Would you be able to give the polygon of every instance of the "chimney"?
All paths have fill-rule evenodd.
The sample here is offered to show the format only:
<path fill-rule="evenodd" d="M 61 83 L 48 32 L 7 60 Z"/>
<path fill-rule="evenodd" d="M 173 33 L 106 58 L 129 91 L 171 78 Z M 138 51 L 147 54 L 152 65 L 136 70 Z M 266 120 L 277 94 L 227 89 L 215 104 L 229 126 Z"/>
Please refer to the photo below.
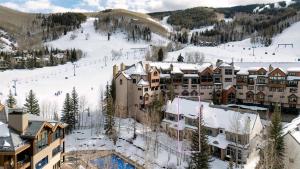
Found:
<path fill-rule="evenodd" d="M 8 119 L 8 126 L 21 133 L 22 133 L 27 129 L 28 125 L 28 120 L 29 118 L 27 113 L 22 109 L 11 109 L 9 110 Z"/>
<path fill-rule="evenodd" d="M 146 63 L 145 65 L 145 69 L 147 73 L 149 72 L 150 68 L 150 67 L 149 63 Z"/>
<path fill-rule="evenodd" d="M 119 70 L 118 66 L 116 65 L 114 65 L 113 68 L 113 77 L 115 78 Z"/>
<path fill-rule="evenodd" d="M 269 72 L 272 72 L 274 69 L 272 65 L 270 63 L 269 68 Z"/>
<path fill-rule="evenodd" d="M 125 64 L 123 63 L 122 62 L 120 67 L 121 71 L 124 71 L 125 69 Z"/>

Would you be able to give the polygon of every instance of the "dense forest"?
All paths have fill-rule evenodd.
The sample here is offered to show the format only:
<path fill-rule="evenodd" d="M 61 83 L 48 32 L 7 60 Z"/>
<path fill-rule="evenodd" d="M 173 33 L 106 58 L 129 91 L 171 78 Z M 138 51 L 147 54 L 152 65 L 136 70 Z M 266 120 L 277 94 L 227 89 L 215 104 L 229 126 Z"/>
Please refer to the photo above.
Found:
<path fill-rule="evenodd" d="M 80 28 L 81 23 L 85 21 L 87 17 L 83 14 L 79 13 L 56 13 L 58 14 L 42 15 L 37 15 L 37 18 L 43 20 L 41 21 L 42 33 L 42 40 L 44 41 L 48 41 L 58 39 L 61 35 L 65 35 L 70 31 Z"/>
<path fill-rule="evenodd" d="M 280 33 L 294 23 L 299 21 L 300 2 L 299 0 L 295 3 L 287 6 L 286 2 L 280 2 L 276 5 L 281 7 L 275 7 L 275 4 L 255 4 L 243 6 L 238 6 L 227 8 L 194 8 L 183 10 L 152 13 L 149 15 L 160 19 L 166 16 L 170 16 L 166 22 L 176 27 L 177 32 L 170 37 L 173 41 L 184 43 L 190 43 L 195 45 L 208 46 L 213 46 L 232 41 L 237 41 L 250 38 L 252 43 L 262 44 L 268 47 L 272 42 L 272 37 Z M 188 35 L 189 30 L 197 28 L 201 28 L 209 25 L 214 25 L 214 28 L 206 31 L 193 32 L 191 36 Z M 226 18 L 233 18 L 230 22 L 224 20 Z M 255 9 L 263 9 L 256 12 Z M 269 8 L 263 8 L 267 6 Z"/>
<path fill-rule="evenodd" d="M 251 38 L 251 42 L 261 44 L 268 46 L 272 43 L 272 37 L 280 33 L 287 28 L 292 24 L 300 20 L 300 16 L 296 9 L 290 8 L 284 8 L 282 9 L 273 9 L 265 10 L 260 13 L 252 14 L 240 13 L 235 15 L 235 19 L 231 22 L 226 22 L 222 21 L 215 23 L 214 29 L 201 32 L 197 32 L 193 33 L 190 42 L 196 45 L 203 45 L 204 42 L 219 44 L 228 42 L 233 41 L 238 41 L 242 40 L 246 38 Z"/>
<path fill-rule="evenodd" d="M 138 19 L 133 19 L 129 17 L 121 16 L 123 17 L 111 16 L 107 16 L 103 17 L 99 17 L 95 20 L 94 25 L 96 30 L 100 30 L 106 32 L 108 35 L 108 39 L 109 41 L 111 35 L 117 31 L 124 32 L 127 36 L 128 41 L 133 40 L 131 41 L 143 40 L 147 41 L 151 41 L 151 29 L 145 25 L 141 24 Z"/>

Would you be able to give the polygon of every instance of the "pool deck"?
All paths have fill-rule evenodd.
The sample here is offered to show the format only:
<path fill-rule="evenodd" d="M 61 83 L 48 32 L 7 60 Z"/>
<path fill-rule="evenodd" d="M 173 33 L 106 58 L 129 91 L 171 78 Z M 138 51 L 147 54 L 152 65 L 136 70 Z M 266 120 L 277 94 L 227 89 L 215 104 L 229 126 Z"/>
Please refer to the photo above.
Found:
<path fill-rule="evenodd" d="M 107 151 L 93 150 L 85 150 L 81 151 L 74 151 L 66 153 L 66 158 L 74 158 L 75 160 L 73 161 L 76 166 L 78 166 L 80 165 L 86 168 L 87 169 L 98 169 L 96 166 L 91 163 L 89 162 L 94 159 L 113 155 L 116 155 L 122 159 L 123 161 L 132 165 L 137 169 L 146 169 L 142 166 L 141 166 L 134 161 L 129 159 L 125 156 L 120 153 L 117 152 L 112 150 Z"/>

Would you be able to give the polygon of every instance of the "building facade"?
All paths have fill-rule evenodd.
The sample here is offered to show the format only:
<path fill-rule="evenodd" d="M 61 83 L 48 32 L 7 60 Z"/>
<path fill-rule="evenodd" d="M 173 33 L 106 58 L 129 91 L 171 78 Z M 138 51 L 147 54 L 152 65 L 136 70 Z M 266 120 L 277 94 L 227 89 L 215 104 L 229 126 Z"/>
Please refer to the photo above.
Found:
<path fill-rule="evenodd" d="M 119 70 L 117 65 L 114 66 L 114 77 L 116 81 L 117 95 L 117 104 L 122 112 L 126 115 L 134 109 L 140 109 L 146 107 L 157 94 L 162 94 L 166 100 L 169 93 L 173 92 L 175 96 L 185 96 L 196 97 L 200 96 L 201 100 L 212 101 L 216 104 L 243 104 L 260 106 L 270 108 L 271 112 L 275 103 L 281 103 L 282 111 L 296 113 L 300 110 L 300 90 L 298 90 L 300 86 L 300 67 L 293 68 L 286 64 L 284 68 L 280 67 L 273 67 L 271 62 L 267 68 L 263 66 L 253 67 L 247 64 L 235 63 L 226 63 L 220 60 L 216 64 L 206 63 L 200 65 L 196 64 L 180 63 L 152 62 L 140 62 L 131 66 L 126 66 L 122 64 Z"/>
<path fill-rule="evenodd" d="M 236 112 L 231 110 L 225 110 L 221 108 L 217 108 L 207 102 L 202 102 L 184 99 L 185 98 L 176 98 L 171 102 L 170 100 L 166 106 L 165 118 L 163 119 L 162 126 L 166 133 L 170 136 L 179 140 L 187 139 L 191 139 L 194 132 L 198 129 L 199 118 L 200 112 L 204 122 L 204 126 L 207 134 L 210 147 L 211 154 L 223 160 L 229 160 L 231 157 L 233 161 L 245 163 L 250 154 L 255 151 L 257 145 L 262 139 L 262 133 L 263 127 L 260 118 L 258 114 Z"/>
<path fill-rule="evenodd" d="M 67 126 L 59 122 L 53 121 L 47 121 L 42 119 L 38 116 L 30 115 L 26 113 L 20 109 L 12 109 L 7 115 L 8 123 L 0 122 L 0 169 L 59 169 L 61 166 L 61 162 L 64 161 L 65 143 L 64 144 L 65 132 L 64 128 Z"/>

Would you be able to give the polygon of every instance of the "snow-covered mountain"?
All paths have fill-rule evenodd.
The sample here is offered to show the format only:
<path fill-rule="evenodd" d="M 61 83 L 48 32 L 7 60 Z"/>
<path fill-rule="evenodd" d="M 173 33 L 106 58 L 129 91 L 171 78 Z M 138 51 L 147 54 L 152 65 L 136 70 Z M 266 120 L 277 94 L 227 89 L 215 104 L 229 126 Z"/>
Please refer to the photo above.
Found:
<path fill-rule="evenodd" d="M 239 62 L 243 61 L 244 62 L 298 62 L 300 58 L 300 34 L 298 33 L 300 29 L 300 21 L 290 26 L 280 34 L 273 38 L 273 43 L 269 47 L 265 47 L 261 45 L 252 45 L 249 38 L 242 41 L 232 42 L 225 44 L 220 45 L 216 47 L 202 47 L 191 45 L 189 45 L 183 49 L 178 51 L 170 52 L 167 61 L 176 61 L 180 53 L 184 56 L 189 53 L 199 52 L 204 54 L 205 58 L 205 61 L 214 62 L 218 59 L 222 59 L 228 61 L 232 61 Z M 279 44 L 293 44 L 293 46 L 288 45 L 286 46 Z"/>
<path fill-rule="evenodd" d="M 46 44 L 56 48 L 65 49 L 73 48 L 80 49 L 84 52 L 84 58 L 80 59 L 76 64 L 76 76 L 74 76 L 74 66 L 70 63 L 53 67 L 47 67 L 31 70 L 11 70 L 0 73 L 0 100 L 5 101 L 10 89 L 14 94 L 13 80 L 17 80 L 16 86 L 17 96 L 17 101 L 19 106 L 23 106 L 27 93 L 32 89 L 36 94 L 40 102 L 41 109 L 51 106 L 59 111 L 61 110 L 63 101 L 67 92 L 70 92 L 74 86 L 78 92 L 80 97 L 85 97 L 91 110 L 97 110 L 97 102 L 99 101 L 101 89 L 104 89 L 106 84 L 112 80 L 112 66 L 115 64 L 120 64 L 123 62 L 126 64 L 131 64 L 144 59 L 145 53 L 149 49 L 149 45 L 152 44 L 166 44 L 167 40 L 153 33 L 153 35 L 151 43 L 147 43 L 142 41 L 136 43 L 128 42 L 126 36 L 120 33 L 113 34 L 110 41 L 107 40 L 107 36 L 99 33 L 95 32 L 93 24 L 94 18 L 89 18 L 86 22 L 82 24 L 82 28 L 78 30 L 71 32 L 57 40 Z M 72 33 L 78 36 L 73 40 L 69 40 Z M 54 94 L 62 90 L 62 94 L 58 96 Z M 88 41 L 86 39 L 88 34 Z"/>

